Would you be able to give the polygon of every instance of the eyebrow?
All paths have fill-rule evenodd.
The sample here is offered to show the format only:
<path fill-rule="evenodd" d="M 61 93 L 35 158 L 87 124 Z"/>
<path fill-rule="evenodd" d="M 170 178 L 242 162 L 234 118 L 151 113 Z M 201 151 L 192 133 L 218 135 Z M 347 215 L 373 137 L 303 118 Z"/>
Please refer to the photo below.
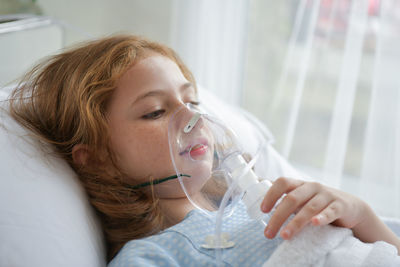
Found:
<path fill-rule="evenodd" d="M 143 94 L 137 97 L 133 103 L 131 104 L 133 105 L 143 99 L 151 96 L 164 95 L 166 94 L 165 90 L 157 89 L 156 89 L 149 92 Z M 189 82 L 187 82 L 180 87 L 180 91 L 181 93 L 189 88 L 194 88 L 193 84 Z"/>

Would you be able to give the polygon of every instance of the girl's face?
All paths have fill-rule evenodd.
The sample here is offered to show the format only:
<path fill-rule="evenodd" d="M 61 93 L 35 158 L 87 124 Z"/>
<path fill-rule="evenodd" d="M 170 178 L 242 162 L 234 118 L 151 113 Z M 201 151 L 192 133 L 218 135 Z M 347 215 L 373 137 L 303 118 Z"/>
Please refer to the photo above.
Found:
<path fill-rule="evenodd" d="M 134 185 L 149 181 L 150 177 L 158 179 L 174 175 L 175 171 L 172 166 L 169 152 L 168 139 L 168 125 L 170 117 L 177 109 L 188 103 L 197 104 L 197 96 L 194 87 L 183 75 L 176 63 L 168 58 L 161 55 L 154 54 L 147 57 L 134 64 L 120 79 L 108 107 L 108 117 L 111 147 L 116 155 L 119 166 L 127 175 L 127 183 Z M 176 178 L 175 180 L 155 186 L 158 197 L 163 198 L 185 197 Z"/>

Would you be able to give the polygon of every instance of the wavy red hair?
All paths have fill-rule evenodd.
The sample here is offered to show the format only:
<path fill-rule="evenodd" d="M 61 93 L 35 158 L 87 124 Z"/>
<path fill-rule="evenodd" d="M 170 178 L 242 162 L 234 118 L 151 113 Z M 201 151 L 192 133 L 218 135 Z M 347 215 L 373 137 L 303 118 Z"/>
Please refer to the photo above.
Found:
<path fill-rule="evenodd" d="M 108 250 L 109 261 L 127 241 L 151 235 L 161 230 L 164 226 L 164 221 L 155 198 L 147 196 L 140 190 L 131 190 L 123 183 L 122 174 L 115 161 L 115 157 L 110 149 L 106 113 L 108 101 L 115 90 L 118 79 L 136 62 L 152 53 L 157 53 L 167 57 L 175 62 L 179 67 L 186 79 L 196 86 L 192 74 L 172 49 L 160 44 L 141 37 L 128 35 L 119 35 L 88 42 L 46 59 L 35 67 L 23 77 L 17 88 L 13 91 L 10 101 L 10 113 L 13 118 L 33 133 L 40 141 L 54 146 L 57 154 L 66 160 L 76 172 L 88 195 L 90 202 L 96 210 L 103 227 Z M 78 144 L 85 144 L 89 149 L 90 155 L 88 163 L 83 165 L 75 163 L 72 156 L 72 148 Z"/>

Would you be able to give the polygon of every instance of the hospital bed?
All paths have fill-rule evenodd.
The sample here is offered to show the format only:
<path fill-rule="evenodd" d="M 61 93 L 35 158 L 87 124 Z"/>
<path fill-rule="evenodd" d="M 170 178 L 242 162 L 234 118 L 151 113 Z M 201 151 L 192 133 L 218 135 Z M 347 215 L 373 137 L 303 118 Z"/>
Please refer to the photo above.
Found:
<path fill-rule="evenodd" d="M 41 145 L 29 136 L 29 132 L 20 126 L 7 115 L 7 102 L 1 101 L 0 118 L 0 253 L 0 266 L 106 266 L 105 253 L 105 245 L 99 221 L 89 203 L 86 195 L 76 176 L 70 167 L 61 159 L 51 154 L 52 149 Z M 253 116 L 238 107 L 228 105 L 204 88 L 199 88 L 200 102 L 206 105 L 209 111 L 216 114 L 235 130 L 242 145 L 249 154 L 254 154 L 260 144 L 257 137 L 260 133 L 259 121 Z M 282 175 L 300 178 L 306 177 L 296 170 L 270 146 L 268 150 L 267 170 L 270 180 Z M 8 34 L 10 45 L 14 41 L 16 46 L 20 45 L 21 39 L 17 35 L 25 29 L 17 28 L 15 32 L 2 32 L 0 27 L 0 40 L 5 40 Z M 400 223 L 398 219 L 386 218 L 385 222 L 398 234 L 400 234 Z M 14 86 L 10 85 L 0 89 L 0 99 L 5 100 Z M 48 27 L 53 37 L 58 34 L 61 39 L 63 35 L 51 23 L 44 26 L 45 22 L 39 27 Z M 1 62 L 3 77 L 13 77 L 13 70 L 6 69 L 7 63 Z M 54 52 L 59 44 L 55 41 L 53 46 L 39 52 L 45 55 Z M 30 62 L 24 62 L 23 67 L 29 66 L 38 55 L 33 55 L 25 58 Z M 8 66 L 17 66 L 12 55 L 7 56 L 13 62 Z M 20 55 L 18 60 L 23 60 Z"/>

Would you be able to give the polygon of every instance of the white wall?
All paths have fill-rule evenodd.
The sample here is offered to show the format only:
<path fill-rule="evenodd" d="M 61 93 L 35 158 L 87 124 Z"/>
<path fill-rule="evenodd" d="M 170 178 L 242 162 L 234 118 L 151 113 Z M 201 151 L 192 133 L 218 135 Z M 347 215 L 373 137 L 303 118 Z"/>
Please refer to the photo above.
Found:
<path fill-rule="evenodd" d="M 14 83 L 17 78 L 28 70 L 32 65 L 45 56 L 55 53 L 63 45 L 67 46 L 89 38 L 98 37 L 119 33 L 130 33 L 144 36 L 151 39 L 171 46 L 171 29 L 174 6 L 174 0 L 87 0 L 83 1 L 75 0 L 66 1 L 62 0 L 38 0 L 36 4 L 42 11 L 43 15 L 51 17 L 60 22 L 64 27 L 64 34 L 60 36 L 60 31 L 54 32 L 55 26 L 43 27 L 22 31 L 0 34 L 0 56 L 2 63 L 0 70 L 0 87 Z"/>
<path fill-rule="evenodd" d="M 58 52 L 63 46 L 63 29 L 49 19 L 41 18 L 28 18 L 20 16 L 15 16 L 11 19 L 16 21 L 5 23 L 0 23 L 0 88 L 7 86 L 11 86 L 17 82 L 21 76 L 37 62 L 41 60 L 45 57 Z"/>
<path fill-rule="evenodd" d="M 171 44 L 170 29 L 173 4 L 173 0 L 87 0 L 83 1 L 77 0 L 71 0 L 67 1 L 61 0 L 38 0 L 37 2 L 43 12 L 43 15 L 50 16 L 64 22 L 68 26 L 66 34 L 66 45 L 90 37 L 97 37 L 114 33 L 130 33 L 142 35 L 154 40 L 170 45 Z"/>

